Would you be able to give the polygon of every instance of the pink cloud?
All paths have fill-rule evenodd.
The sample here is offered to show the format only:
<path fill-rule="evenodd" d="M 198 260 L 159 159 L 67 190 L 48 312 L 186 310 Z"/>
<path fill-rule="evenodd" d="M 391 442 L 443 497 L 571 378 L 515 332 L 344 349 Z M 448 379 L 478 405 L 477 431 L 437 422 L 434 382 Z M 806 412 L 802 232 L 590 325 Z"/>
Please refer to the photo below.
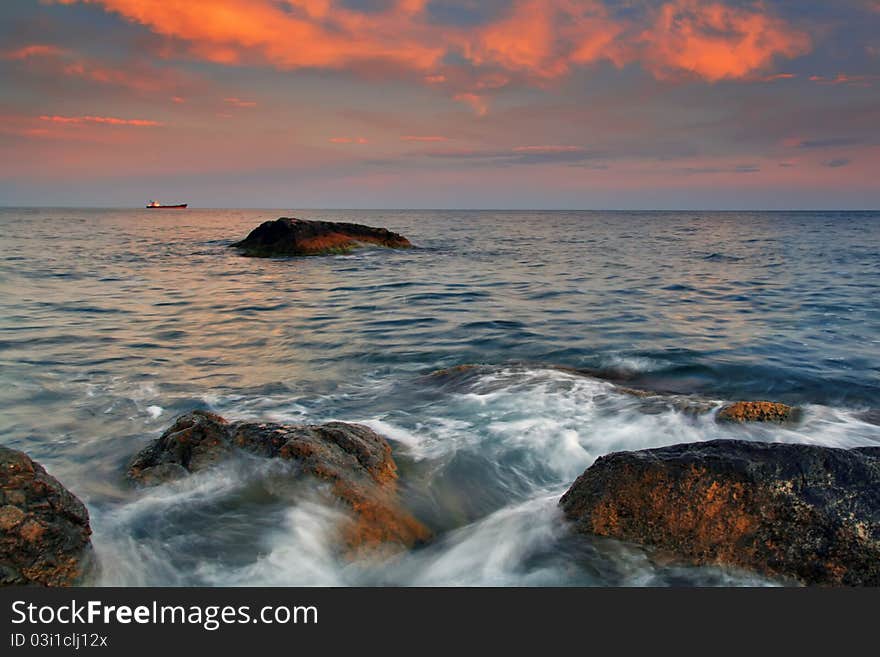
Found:
<path fill-rule="evenodd" d="M 402 141 L 411 142 L 443 142 L 448 141 L 448 138 L 443 136 L 424 136 L 409 135 L 400 137 Z"/>
<path fill-rule="evenodd" d="M 257 103 L 254 101 L 243 100 L 239 98 L 235 97 L 228 97 L 223 99 L 225 103 L 235 107 L 244 108 L 252 108 L 257 106 Z"/>
<path fill-rule="evenodd" d="M 839 73 L 833 77 L 828 77 L 816 75 L 811 76 L 809 80 L 820 84 L 837 85 L 844 85 L 870 87 L 875 82 L 880 80 L 880 76 L 870 75 L 850 75 L 843 73 Z"/>
<path fill-rule="evenodd" d="M 118 126 L 153 127 L 163 126 L 161 122 L 139 119 L 125 119 L 114 117 L 89 115 L 79 116 L 41 115 L 40 120 L 54 123 L 79 125 L 80 124 L 102 124 Z"/>
<path fill-rule="evenodd" d="M 331 137 L 328 141 L 332 143 L 341 144 L 368 144 L 368 139 L 361 137 Z"/>
<path fill-rule="evenodd" d="M 8 60 L 19 61 L 35 57 L 58 57 L 67 54 L 66 50 L 56 46 L 45 44 L 32 44 L 0 54 L 0 58 Z"/>
<path fill-rule="evenodd" d="M 489 107 L 487 99 L 483 95 L 467 92 L 463 92 L 453 96 L 454 100 L 465 103 L 471 107 L 475 114 L 479 116 L 485 116 L 488 112 Z"/>
<path fill-rule="evenodd" d="M 133 62 L 124 67 L 107 65 L 81 55 L 71 50 L 48 44 L 31 44 L 17 49 L 0 53 L 0 59 L 20 62 L 30 71 L 46 73 L 53 75 L 77 78 L 98 84 L 125 87 L 141 93 L 150 93 L 182 87 L 186 82 L 178 73 L 138 62 Z"/>
<path fill-rule="evenodd" d="M 779 73 L 776 74 L 765 76 L 761 78 L 761 81 L 766 82 L 773 82 L 783 80 L 789 80 L 797 78 L 797 74 L 787 73 Z"/>
<path fill-rule="evenodd" d="M 524 146 L 516 147 L 512 150 L 516 152 L 535 153 L 553 153 L 576 152 L 584 150 L 580 147 L 571 145 L 540 145 L 538 146 Z"/>

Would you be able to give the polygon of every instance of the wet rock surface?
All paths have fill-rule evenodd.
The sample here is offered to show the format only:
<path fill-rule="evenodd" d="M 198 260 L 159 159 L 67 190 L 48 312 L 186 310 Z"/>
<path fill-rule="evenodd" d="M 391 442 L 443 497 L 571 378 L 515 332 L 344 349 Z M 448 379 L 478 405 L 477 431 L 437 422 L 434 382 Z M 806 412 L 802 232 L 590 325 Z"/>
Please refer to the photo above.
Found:
<path fill-rule="evenodd" d="M 88 513 L 82 502 L 39 465 L 22 452 L 0 446 L 0 585 L 20 585 L 67 586 L 79 583 L 90 570 L 93 564 L 90 540 L 91 532 Z"/>
<path fill-rule="evenodd" d="M 163 435 L 136 455 L 129 467 L 128 474 L 135 481 L 147 485 L 165 482 L 208 468 L 240 450 L 260 457 L 282 459 L 295 462 L 299 467 L 296 474 L 308 476 L 329 484 L 332 494 L 352 511 L 352 522 L 344 531 L 344 541 L 352 549 L 392 544 L 410 547 L 430 538 L 430 531 L 401 506 L 397 494 L 397 468 L 386 440 L 365 426 L 338 422 L 316 425 L 287 425 L 274 423 L 228 422 L 218 415 L 204 411 L 194 411 L 179 417 Z"/>
<path fill-rule="evenodd" d="M 386 229 L 351 223 L 303 220 L 294 218 L 281 218 L 265 222 L 250 232 L 246 238 L 231 245 L 241 250 L 244 255 L 255 257 L 269 257 L 319 255 L 346 253 L 362 245 L 377 245 L 390 248 L 407 248 L 412 246 L 408 239 L 399 234 Z"/>
<path fill-rule="evenodd" d="M 716 420 L 720 422 L 734 422 L 738 423 L 755 422 L 763 422 L 786 423 L 796 421 L 799 415 L 798 410 L 785 404 L 765 401 L 740 401 L 723 407 L 716 416 Z"/>
<path fill-rule="evenodd" d="M 807 445 L 720 440 L 655 449 L 611 454 L 600 458 L 574 482 L 559 502 L 564 513 L 580 533 L 610 537 L 655 548 L 656 553 L 691 564 L 729 566 L 808 584 L 837 585 L 880 585 L 880 446 L 847 450 Z"/>

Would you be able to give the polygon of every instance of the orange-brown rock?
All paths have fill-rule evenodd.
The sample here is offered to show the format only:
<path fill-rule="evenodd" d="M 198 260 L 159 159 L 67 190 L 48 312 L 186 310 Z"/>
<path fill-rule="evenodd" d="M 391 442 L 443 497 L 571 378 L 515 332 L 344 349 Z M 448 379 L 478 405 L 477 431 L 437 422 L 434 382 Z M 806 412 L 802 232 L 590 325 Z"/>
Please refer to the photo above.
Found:
<path fill-rule="evenodd" d="M 601 458 L 585 471 L 559 501 L 565 514 L 580 532 L 615 538 L 652 547 L 661 554 L 698 565 L 714 564 L 748 569 L 772 577 L 787 578 L 809 584 L 844 585 L 880 585 L 880 448 L 838 449 L 815 446 L 720 440 L 633 452 L 616 453 Z"/>
<path fill-rule="evenodd" d="M 92 566 L 89 517 L 85 506 L 37 463 L 21 452 L 0 446 L 0 585 L 24 585 L 65 586 L 79 583 Z"/>
<path fill-rule="evenodd" d="M 393 545 L 409 547 L 429 539 L 430 531 L 401 506 L 397 493 L 397 469 L 388 442 L 366 426 L 337 422 L 320 425 L 287 425 L 274 423 L 230 422 L 215 414 L 203 411 L 194 411 L 178 418 L 162 436 L 139 453 L 129 466 L 129 476 L 140 483 L 155 484 L 208 468 L 239 449 L 265 458 L 278 458 L 297 462 L 299 466 L 294 476 L 306 475 L 330 484 L 330 492 L 351 511 L 351 522 L 342 532 L 347 547 L 357 549 Z"/>
<path fill-rule="evenodd" d="M 742 423 L 753 422 L 767 422 L 784 423 L 793 421 L 797 419 L 797 409 L 782 403 L 765 401 L 740 401 L 723 407 L 716 416 L 717 421 Z"/>
<path fill-rule="evenodd" d="M 231 245 L 241 250 L 244 255 L 258 257 L 320 255 L 346 253 L 361 245 L 376 245 L 392 248 L 407 248 L 413 246 L 406 237 L 385 229 L 350 223 L 305 220 L 283 217 L 276 220 L 265 222 L 250 232 L 246 238 Z"/>

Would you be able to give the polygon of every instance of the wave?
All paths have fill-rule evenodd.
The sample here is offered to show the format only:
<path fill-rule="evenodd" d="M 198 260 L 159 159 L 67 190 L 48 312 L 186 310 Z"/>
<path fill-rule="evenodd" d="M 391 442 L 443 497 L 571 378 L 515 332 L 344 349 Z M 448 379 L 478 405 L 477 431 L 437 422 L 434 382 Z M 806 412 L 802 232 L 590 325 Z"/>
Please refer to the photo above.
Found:
<path fill-rule="evenodd" d="M 727 263 L 738 262 L 744 260 L 744 258 L 725 254 L 716 252 L 710 254 L 703 257 L 703 260 L 710 262 L 718 262 Z"/>

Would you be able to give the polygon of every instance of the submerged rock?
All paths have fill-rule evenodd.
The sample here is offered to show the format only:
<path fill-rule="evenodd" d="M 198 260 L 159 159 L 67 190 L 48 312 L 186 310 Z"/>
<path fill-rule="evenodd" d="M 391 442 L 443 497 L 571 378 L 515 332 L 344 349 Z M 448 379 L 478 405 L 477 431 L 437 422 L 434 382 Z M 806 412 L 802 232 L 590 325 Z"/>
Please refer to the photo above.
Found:
<path fill-rule="evenodd" d="M 127 474 L 135 481 L 148 485 L 169 481 L 209 467 L 229 456 L 238 449 L 266 458 L 277 458 L 294 461 L 300 466 L 299 472 L 329 483 L 334 496 L 351 509 L 353 521 L 345 530 L 344 539 L 350 548 L 374 547 L 383 544 L 397 544 L 410 547 L 429 538 L 430 531 L 401 506 L 397 494 L 397 468 L 386 440 L 365 426 L 338 422 L 316 425 L 287 425 L 274 423 L 228 422 L 218 415 L 204 411 L 194 411 L 178 417 L 164 434 L 134 457 Z"/>
<path fill-rule="evenodd" d="M 304 220 L 293 218 L 281 218 L 265 222 L 249 233 L 245 239 L 230 245 L 242 250 L 244 255 L 258 257 L 297 256 L 347 253 L 353 249 L 366 244 L 378 245 L 391 248 L 407 248 L 413 246 L 406 237 L 383 228 L 377 228 L 359 224 Z"/>
<path fill-rule="evenodd" d="M 657 414 L 673 410 L 692 416 L 708 415 L 718 409 L 720 402 L 695 395 L 636 388 L 622 385 L 619 377 L 611 376 L 602 370 L 543 364 L 511 363 L 505 365 L 463 364 L 433 371 L 425 377 L 429 381 L 449 385 L 468 384 L 481 376 L 512 369 L 557 371 L 574 376 L 606 382 L 613 392 L 638 399 L 638 409 L 645 414 Z M 743 401 L 722 406 L 715 418 L 720 423 L 730 422 L 741 423 L 762 422 L 795 423 L 801 418 L 801 410 L 781 403 L 762 401 Z"/>
<path fill-rule="evenodd" d="M 564 513 L 581 533 L 605 536 L 650 546 L 674 558 L 699 565 L 714 564 L 748 569 L 771 577 L 789 578 L 807 584 L 880 586 L 880 446 L 849 450 L 805 445 L 719 440 L 640 451 L 615 453 L 600 458 L 577 479 L 559 502 Z"/>
<path fill-rule="evenodd" d="M 22 452 L 0 446 L 0 585 L 18 585 L 69 586 L 79 582 L 92 565 L 89 516 L 82 502 L 45 471 L 45 469 Z"/>
<path fill-rule="evenodd" d="M 734 422 L 738 423 L 753 422 L 764 422 L 785 423 L 795 421 L 798 415 L 797 409 L 781 403 L 764 401 L 740 401 L 723 407 L 716 416 L 716 420 L 720 422 Z"/>

